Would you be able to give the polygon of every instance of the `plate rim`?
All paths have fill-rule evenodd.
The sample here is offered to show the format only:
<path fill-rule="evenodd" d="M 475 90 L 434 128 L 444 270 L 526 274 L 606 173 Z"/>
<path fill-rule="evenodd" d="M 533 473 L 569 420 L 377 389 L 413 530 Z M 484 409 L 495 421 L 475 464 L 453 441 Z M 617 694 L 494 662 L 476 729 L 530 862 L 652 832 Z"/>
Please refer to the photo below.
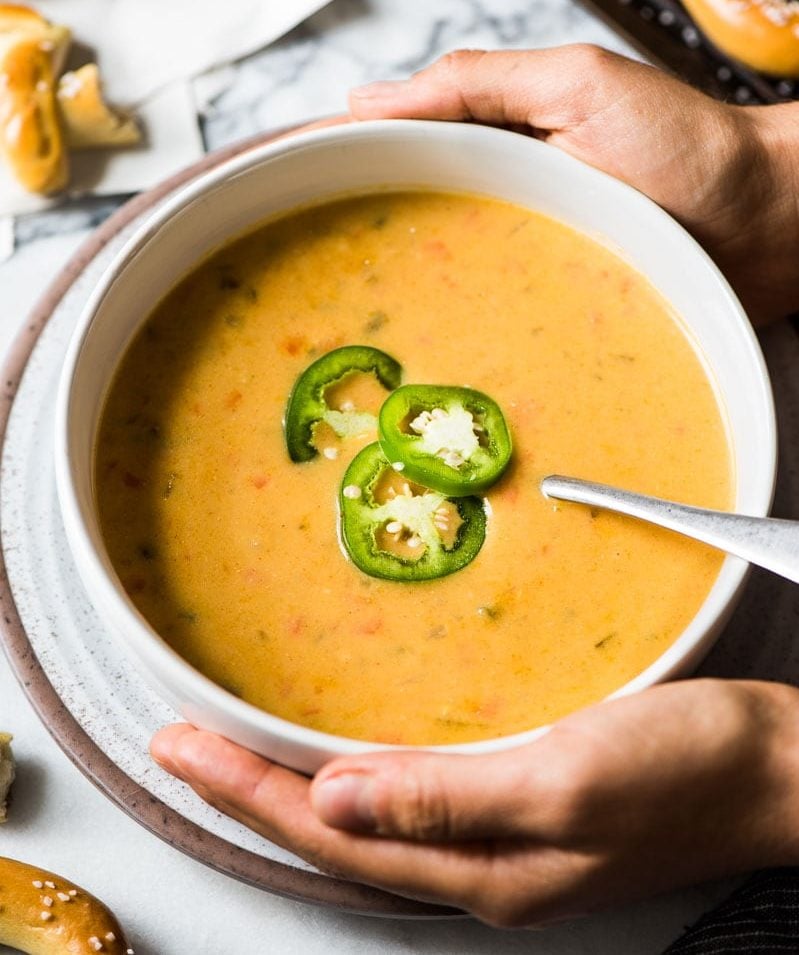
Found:
<path fill-rule="evenodd" d="M 395 918 L 438 919 L 464 916 L 459 910 L 406 898 L 366 885 L 294 867 L 239 847 L 184 817 L 129 777 L 90 737 L 57 694 L 30 644 L 11 590 L 2 538 L 2 517 L 0 513 L 0 641 L 11 670 L 31 706 L 52 738 L 73 764 L 105 797 L 155 836 L 190 857 L 237 880 L 279 896 L 357 914 Z M 0 366 L 0 459 L 4 451 L 8 424 L 22 377 L 41 334 L 62 299 L 95 258 L 122 229 L 188 181 L 243 152 L 309 128 L 309 124 L 298 124 L 257 134 L 210 153 L 151 188 L 130 198 L 83 241 L 37 300 Z"/>

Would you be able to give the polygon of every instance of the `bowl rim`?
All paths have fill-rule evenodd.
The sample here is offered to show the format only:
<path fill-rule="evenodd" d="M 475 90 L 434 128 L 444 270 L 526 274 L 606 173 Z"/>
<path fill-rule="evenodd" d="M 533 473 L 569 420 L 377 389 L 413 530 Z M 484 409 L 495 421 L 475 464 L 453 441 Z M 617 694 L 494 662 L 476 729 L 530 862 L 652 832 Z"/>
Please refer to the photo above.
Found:
<path fill-rule="evenodd" d="M 529 742 L 548 730 L 547 724 L 505 736 L 458 744 L 396 746 L 340 736 L 297 724 L 263 710 L 231 694 L 187 662 L 162 639 L 131 602 L 115 573 L 109 573 L 95 548 L 76 491 L 70 438 L 71 408 L 76 381 L 75 375 L 83 348 L 106 297 L 117 278 L 173 215 L 192 204 L 220 183 L 282 155 L 354 139 L 403 137 L 413 126 L 432 136 L 443 135 L 454 142 L 485 136 L 525 139 L 531 148 L 555 151 L 561 164 L 595 180 L 600 188 L 612 190 L 673 234 L 713 279 L 745 346 L 760 383 L 764 415 L 762 437 L 769 450 L 769 460 L 763 463 L 763 480 L 758 491 L 764 516 L 771 506 L 776 480 L 777 448 L 776 417 L 769 376 L 756 334 L 733 290 L 710 256 L 676 220 L 638 190 L 553 147 L 513 132 L 477 124 L 461 124 L 424 120 L 379 120 L 330 126 L 302 132 L 257 146 L 227 160 L 183 186 L 163 202 L 136 229 L 103 274 L 86 303 L 70 339 L 60 377 L 55 408 L 55 471 L 59 503 L 70 547 L 92 604 L 110 607 L 115 620 L 122 621 L 111 628 L 128 653 L 144 665 L 151 683 L 155 672 L 169 674 L 167 684 L 200 699 L 204 705 L 221 712 L 254 733 L 280 739 L 287 745 L 329 754 L 348 755 L 388 749 L 412 749 L 469 754 L 495 752 Z M 749 564 L 728 556 L 701 608 L 678 638 L 649 666 L 604 699 L 614 699 L 662 682 L 705 654 L 717 637 L 713 622 L 718 628 L 726 621 L 747 579 Z M 133 629 L 146 638 L 133 643 L 121 633 Z M 228 240 L 257 228 L 254 224 L 229 236 Z M 700 629 L 696 637 L 689 631 Z"/>

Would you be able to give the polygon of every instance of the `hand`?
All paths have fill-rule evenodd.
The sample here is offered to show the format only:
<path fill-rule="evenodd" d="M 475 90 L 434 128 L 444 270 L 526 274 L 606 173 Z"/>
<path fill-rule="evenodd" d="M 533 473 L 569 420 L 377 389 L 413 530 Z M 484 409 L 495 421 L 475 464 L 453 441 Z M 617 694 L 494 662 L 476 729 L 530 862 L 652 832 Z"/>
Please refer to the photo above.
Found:
<path fill-rule="evenodd" d="M 441 755 L 419 752 L 391 752 L 335 759 L 311 781 L 210 733 L 183 724 L 163 729 L 152 741 L 152 756 L 217 808 L 323 869 L 411 897 L 456 905 L 497 926 L 521 926 L 558 920 L 692 883 L 768 865 L 797 864 L 799 854 L 799 691 L 778 684 L 700 680 L 665 685 L 576 712 L 531 745 L 488 756 Z"/>
<path fill-rule="evenodd" d="M 397 117 L 474 121 L 526 131 L 641 190 L 668 211 L 701 242 L 730 280 L 754 321 L 764 322 L 799 309 L 799 270 L 796 265 L 799 242 L 799 104 L 745 108 L 719 103 L 660 71 L 593 46 L 578 45 L 538 51 L 498 52 L 462 51 L 450 54 L 407 81 L 374 84 L 351 92 L 350 111 L 357 120 Z"/>

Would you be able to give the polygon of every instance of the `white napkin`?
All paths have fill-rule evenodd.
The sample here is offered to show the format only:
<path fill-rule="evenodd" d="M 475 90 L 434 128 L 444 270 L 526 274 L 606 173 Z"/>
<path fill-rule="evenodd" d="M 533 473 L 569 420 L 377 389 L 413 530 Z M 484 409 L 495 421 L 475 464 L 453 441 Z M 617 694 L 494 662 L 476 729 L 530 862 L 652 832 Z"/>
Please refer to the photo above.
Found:
<path fill-rule="evenodd" d="M 37 8 L 48 18 L 71 27 L 76 40 L 95 49 L 110 101 L 123 105 L 136 105 L 170 82 L 195 76 L 219 64 L 238 59 L 272 42 L 323 6 L 328 0 L 33 0 Z"/>
<path fill-rule="evenodd" d="M 72 154 L 72 172 L 68 196 L 107 195 L 136 192 L 149 187 L 201 157 L 203 148 L 196 120 L 197 110 L 191 80 L 204 72 L 233 61 L 267 45 L 326 4 L 327 0 L 168 0 L 30 0 L 33 5 L 47 18 L 71 27 L 74 43 L 91 48 L 92 58 L 98 61 L 109 101 L 116 105 L 134 106 L 145 130 L 146 142 L 137 148 Z M 32 195 L 20 187 L 4 164 L 0 163 L 0 217 L 45 209 L 60 201 Z"/>

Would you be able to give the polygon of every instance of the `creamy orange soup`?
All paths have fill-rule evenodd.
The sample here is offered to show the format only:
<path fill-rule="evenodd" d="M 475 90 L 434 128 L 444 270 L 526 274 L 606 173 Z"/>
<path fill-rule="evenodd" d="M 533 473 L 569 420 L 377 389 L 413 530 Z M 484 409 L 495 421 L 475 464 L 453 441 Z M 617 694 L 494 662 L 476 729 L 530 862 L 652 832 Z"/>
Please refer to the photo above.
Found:
<path fill-rule="evenodd" d="M 214 255 L 178 285 L 156 309 L 122 361 L 104 412 L 96 457 L 96 488 L 106 543 L 123 585 L 155 630 L 192 665 L 232 693 L 288 720 L 336 734 L 390 743 L 445 744 L 501 736 L 542 724 L 613 692 L 661 655 L 697 612 L 721 566 L 718 552 L 629 519 L 543 499 L 537 484 L 549 472 L 580 476 L 703 506 L 728 507 L 733 489 L 723 417 L 700 360 L 666 304 L 644 278 L 603 247 L 562 225 L 522 208 L 483 198 L 419 192 L 387 194 L 335 202 L 272 222 Z M 281 419 L 292 384 L 314 358 L 345 344 L 374 345 L 402 363 L 404 382 L 468 385 L 488 393 L 503 409 L 515 443 L 511 469 L 487 494 L 489 516 L 485 543 L 473 563 L 448 577 L 420 584 L 369 578 L 347 559 L 337 537 L 337 494 L 347 464 L 374 435 L 340 440 L 337 456 L 295 465 L 286 453 Z"/>

